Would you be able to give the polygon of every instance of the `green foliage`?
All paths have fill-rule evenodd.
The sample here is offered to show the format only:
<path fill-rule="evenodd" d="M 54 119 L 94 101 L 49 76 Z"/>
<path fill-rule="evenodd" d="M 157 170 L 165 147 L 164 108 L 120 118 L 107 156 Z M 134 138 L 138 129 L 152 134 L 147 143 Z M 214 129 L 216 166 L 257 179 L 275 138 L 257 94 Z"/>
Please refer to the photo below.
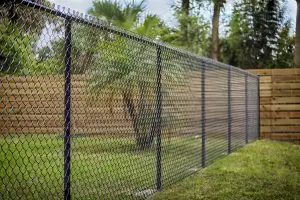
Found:
<path fill-rule="evenodd" d="M 234 3 L 234 10 L 229 23 L 228 37 L 221 37 L 221 61 L 244 68 L 261 67 L 265 68 L 278 67 L 293 67 L 292 60 L 294 48 L 294 38 L 289 34 L 291 27 L 290 22 L 284 20 L 284 5 L 281 0 L 247 0 Z M 0 26 L 1 36 L 1 74 L 40 74 L 63 73 L 64 51 L 64 39 L 52 41 L 49 45 L 39 48 L 35 46 L 46 23 L 54 22 L 60 24 L 60 21 L 48 14 L 44 17 L 44 13 L 39 11 L 35 12 L 20 5 L 15 5 L 12 10 L 10 3 L 0 9 L 3 18 Z M 157 15 L 147 15 L 144 21 L 140 23 L 140 13 L 144 12 L 144 1 L 124 3 L 117 1 L 104 0 L 106 1 L 95 1 L 89 13 L 102 19 L 109 23 L 144 36 L 190 51 L 202 56 L 209 56 L 211 43 L 210 30 L 210 22 L 200 13 L 196 16 L 187 16 L 177 10 L 176 15 L 178 22 L 178 28 L 169 28 Z M 96 28 L 87 26 L 74 22 L 72 28 L 72 65 L 73 73 L 82 74 L 101 66 L 99 60 L 102 50 L 99 46 L 104 45 L 104 41 L 111 42 L 110 35 Z M 216 3 L 211 1 L 199 0 L 190 5 L 202 7 L 208 3 Z M 49 6 L 48 0 L 38 2 Z M 118 55 L 113 55 L 116 60 L 120 59 Z M 114 36 L 113 41 L 119 40 Z M 111 60 L 112 63 L 120 61 Z"/>
<path fill-rule="evenodd" d="M 51 22 L 52 22 L 56 21 L 56 17 L 50 14 L 46 14 L 45 12 L 35 9 L 29 8 L 21 4 L 15 3 L 11 3 L 14 1 L 3 1 L 3 4 L 1 1 L 0 6 L 0 17 L 8 20 L 13 23 L 17 23 L 20 25 L 19 27 L 22 31 L 35 36 L 40 35 L 44 27 L 45 27 L 46 21 Z M 47 0 L 34 0 L 34 2 L 48 7 L 52 7 L 51 3 Z"/>
<path fill-rule="evenodd" d="M 138 14 L 143 11 L 144 11 L 144 1 L 139 2 L 141 3 L 136 3 L 133 1 L 128 3 L 123 6 L 119 1 L 115 1 L 106 0 L 102 1 L 94 1 L 93 3 L 93 7 L 87 12 L 90 14 L 108 22 L 110 24 L 111 24 L 127 29 L 125 30 L 130 30 L 135 26 L 138 19 Z"/>
<path fill-rule="evenodd" d="M 36 40 L 36 37 L 25 33 L 20 29 L 18 24 L 11 23 L 8 21 L 3 21 L 0 25 L 0 55 L 1 75 L 12 74 L 21 76 L 26 75 L 36 75 L 55 74 L 57 71 L 57 66 L 62 66 L 57 64 L 57 59 L 49 58 L 51 53 L 50 49 L 43 48 L 43 53 L 40 59 L 36 59 L 36 58 L 32 50 L 32 47 Z M 61 67 L 60 67 L 59 71 L 62 71 Z"/>
<path fill-rule="evenodd" d="M 101 32 L 97 28 L 93 27 L 86 26 L 79 23 L 74 22 L 72 25 L 72 45 L 71 54 L 72 62 L 71 62 L 73 74 L 83 74 L 95 65 L 95 56 L 100 52 L 97 50 L 97 46 L 101 38 Z M 50 41 L 47 45 L 37 50 L 38 58 L 38 63 L 49 63 L 48 69 L 43 70 L 51 73 L 51 68 L 54 73 L 62 74 L 64 71 L 64 61 L 65 57 L 64 54 L 65 42 L 64 37 L 60 39 Z M 39 66 L 37 69 L 41 69 Z"/>
<path fill-rule="evenodd" d="M 149 38 L 158 40 L 162 40 L 169 35 L 171 30 L 167 27 L 161 19 L 156 15 L 147 15 L 143 23 L 144 24 L 142 24 L 136 28 L 135 32 L 139 34 L 140 35 L 145 36 Z"/>
<path fill-rule="evenodd" d="M 273 65 L 274 68 L 278 67 L 285 68 L 293 67 L 294 64 L 293 61 L 295 39 L 291 36 L 290 37 L 289 33 L 291 29 L 291 25 L 290 21 L 287 21 L 280 30 L 279 33 L 279 38 L 277 48 L 277 52 L 275 61 Z"/>
<path fill-rule="evenodd" d="M 169 33 L 171 34 L 165 35 L 162 39 L 163 41 L 174 46 L 176 46 L 187 50 L 196 54 L 204 56 L 208 56 L 208 50 L 210 45 L 209 38 L 209 29 L 210 31 L 209 22 L 205 21 L 204 17 L 188 16 L 184 14 L 179 12 L 177 15 L 178 22 L 180 27 L 176 30 Z"/>
<path fill-rule="evenodd" d="M 280 63 L 285 65 L 279 67 L 290 67 L 291 57 L 286 54 L 292 53 L 291 41 L 287 45 L 288 51 L 282 47 L 282 44 L 291 40 L 289 33 L 290 26 L 285 25 L 284 18 L 284 8 L 282 0 L 256 0 L 254 1 L 246 0 L 239 3 L 235 3 L 234 8 L 233 15 L 231 18 L 229 25 L 229 35 L 226 42 L 224 42 L 223 57 L 223 61 L 227 62 L 230 64 L 244 68 L 268 68 L 275 67 L 279 60 L 278 57 L 286 59 L 284 63 Z"/>
<path fill-rule="evenodd" d="M 36 64 L 33 62 L 34 58 L 31 52 L 31 44 L 34 37 L 28 35 L 21 31 L 17 24 L 11 23 L 7 20 L 4 20 L 0 25 L 0 59 L 1 69 L 0 74 L 14 74 L 25 75 L 29 73 L 31 68 Z"/>
<path fill-rule="evenodd" d="M 113 34 L 105 34 L 95 43 L 96 49 L 95 48 L 96 56 L 95 63 L 87 72 L 89 79 L 89 85 L 92 92 L 96 94 L 103 91 L 110 94 L 109 102 L 112 102 L 117 94 L 121 94 L 124 102 L 124 109 L 131 119 L 136 136 L 137 144 L 137 149 L 140 150 L 152 146 L 154 134 L 154 119 L 156 111 L 155 107 L 156 77 L 157 79 L 156 68 L 156 60 L 157 50 L 155 46 L 151 46 L 126 38 Z M 115 24 L 152 39 L 171 42 L 174 38 L 168 38 L 172 31 L 155 15 L 147 15 L 143 23 L 138 23 L 138 19 L 136 10 L 142 10 L 141 4 L 136 5 L 131 3 L 132 8 L 126 6 L 125 8 L 115 2 L 108 6 L 108 2 L 104 2 L 105 7 L 114 7 L 109 9 L 102 13 L 98 13 L 101 9 L 98 2 L 94 4 L 95 8 L 91 9 L 89 12 L 95 15 L 105 17 L 110 23 Z M 182 82 L 181 78 L 185 73 L 180 64 L 179 58 L 169 56 L 170 52 L 162 51 L 162 56 L 165 62 L 173 63 L 169 65 L 165 65 L 164 69 L 165 73 L 162 73 L 162 80 L 167 86 L 174 82 Z M 199 26 L 196 18 L 192 18 L 189 27 L 195 31 L 189 34 L 191 39 L 189 45 L 199 44 Z M 170 109 L 163 107 L 164 110 L 162 120 L 165 125 L 169 124 L 167 119 L 174 118 Z M 165 99 L 173 95 L 172 89 L 165 87 L 162 92 Z M 123 18 L 124 15 L 129 16 L 129 21 Z M 180 33 L 178 33 L 175 37 L 180 37 Z M 79 37 L 77 41 L 83 41 Z M 192 47 L 197 50 L 197 46 Z M 115 14 L 109 12 L 116 12 Z"/>
<path fill-rule="evenodd" d="M 153 141 L 154 135 L 152 128 L 152 124 L 147 122 L 146 118 L 150 119 L 154 117 L 155 112 L 154 107 L 154 99 L 156 74 L 155 65 L 156 61 L 150 58 L 156 56 L 156 48 L 148 47 L 141 43 L 115 35 L 104 33 L 103 38 L 97 41 L 96 50 L 98 59 L 95 60 L 95 64 L 88 70 L 89 84 L 92 92 L 97 93 L 104 90 L 110 92 L 110 101 L 113 101 L 113 97 L 118 93 L 122 95 L 125 109 L 133 123 L 138 151 L 151 146 Z M 130 3 L 124 7 L 116 2 L 105 1 L 103 2 L 94 2 L 94 7 L 88 12 L 98 17 L 102 17 L 110 23 L 129 30 L 155 38 L 160 31 L 164 24 L 155 16 L 148 16 L 143 24 L 138 27 L 138 13 L 143 10 L 142 3 L 138 4 Z M 138 102 L 134 101 L 139 93 Z M 150 50 L 154 55 L 148 52 Z"/>
<path fill-rule="evenodd" d="M 28 75 L 49 74 L 55 71 L 53 60 L 50 62 L 45 62 L 46 57 L 49 56 L 50 51 L 45 48 L 41 55 L 42 55 L 41 60 L 36 59 L 37 55 L 33 50 L 36 46 L 43 29 L 45 28 L 47 22 L 49 23 L 58 21 L 53 15 L 18 4 L 12 4 L 11 2 L 7 2 L 0 6 L 1 21 L 0 26 L 0 65 L 0 75 L 10 74 L 21 75 Z M 34 2 L 50 7 L 51 7 L 50 3 L 46 0 L 38 0 Z"/>

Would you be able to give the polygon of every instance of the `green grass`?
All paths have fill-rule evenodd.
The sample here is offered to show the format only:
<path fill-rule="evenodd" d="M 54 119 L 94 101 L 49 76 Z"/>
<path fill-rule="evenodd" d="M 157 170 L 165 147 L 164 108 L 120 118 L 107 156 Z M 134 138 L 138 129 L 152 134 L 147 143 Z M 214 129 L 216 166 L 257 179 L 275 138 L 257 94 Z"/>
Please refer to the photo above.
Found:
<path fill-rule="evenodd" d="M 265 141 L 257 141 L 245 147 L 225 158 L 219 159 L 212 165 L 202 170 L 164 191 L 153 196 L 153 199 L 158 200 L 178 199 L 183 200 L 203 199 L 230 200 L 244 200 L 242 199 L 269 200 L 279 199 L 286 200 L 296 200 L 300 199 L 300 146 L 295 145 L 288 143 L 284 143 L 272 141 Z"/>
<path fill-rule="evenodd" d="M 156 147 L 140 153 L 136 153 L 136 146 L 134 138 L 112 138 L 97 136 L 92 136 L 88 137 L 75 137 L 71 139 L 71 194 L 73 199 L 143 199 L 156 191 Z M 0 137 L 0 199 L 43 199 L 51 197 L 51 199 L 63 199 L 63 178 L 64 151 L 63 138 L 57 135 L 49 134 L 38 135 L 4 135 Z M 189 175 L 193 174 L 200 169 L 201 163 L 201 138 L 192 136 L 183 136 L 174 138 L 162 138 L 162 188 L 165 188 L 172 184 L 181 180 Z M 226 138 L 216 138 L 209 136 L 207 139 L 207 164 L 211 164 L 216 159 L 227 155 L 227 143 Z M 235 143 L 240 142 L 241 138 L 232 138 Z M 240 148 L 235 144 L 233 149 Z"/>
<path fill-rule="evenodd" d="M 155 148 L 150 149 L 141 153 L 136 153 L 136 145 L 133 138 L 129 139 L 121 138 L 107 138 L 97 136 L 93 137 L 82 137 L 72 138 L 71 143 L 72 148 L 71 155 L 71 190 L 73 199 L 122 199 L 130 199 L 143 198 L 144 193 L 140 191 L 152 192 L 156 190 L 156 153 Z M 63 199 L 63 168 L 64 156 L 63 138 L 56 135 L 44 134 L 46 135 L 8 135 L 0 137 L 0 189 L 1 199 L 42 199 L 46 198 L 57 199 Z M 201 162 L 201 141 L 199 137 L 189 136 L 162 140 L 162 187 L 164 188 L 173 183 L 176 182 L 198 170 Z M 226 155 L 221 153 L 226 151 L 227 144 L 225 140 L 212 138 L 207 141 L 208 145 L 207 151 L 210 158 L 215 158 Z M 218 148 L 210 144 L 218 144 Z"/>

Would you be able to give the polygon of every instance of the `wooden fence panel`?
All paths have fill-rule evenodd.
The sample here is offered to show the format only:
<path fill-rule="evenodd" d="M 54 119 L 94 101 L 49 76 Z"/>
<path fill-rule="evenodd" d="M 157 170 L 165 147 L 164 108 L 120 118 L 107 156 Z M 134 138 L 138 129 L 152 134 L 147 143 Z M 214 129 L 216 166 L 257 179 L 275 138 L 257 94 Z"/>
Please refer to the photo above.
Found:
<path fill-rule="evenodd" d="M 8 76 L 0 77 L 0 134 L 64 134 L 64 78 L 61 74 L 51 76 L 34 76 L 30 77 Z M 134 136 L 133 124 L 124 105 L 121 92 L 116 92 L 112 101 L 110 91 L 103 90 L 98 94 L 88 89 L 88 81 L 86 77 L 82 75 L 72 75 L 72 110 L 71 114 L 72 128 L 71 133 L 79 135 L 103 135 L 111 137 L 115 136 L 117 137 L 126 135 L 126 137 Z M 172 113 L 181 124 L 177 123 L 180 128 L 175 132 L 163 125 L 163 130 L 164 135 L 173 134 L 187 133 L 192 131 L 195 132 L 195 128 L 191 129 L 190 127 L 200 124 L 201 107 L 200 90 L 200 73 L 196 72 L 189 75 L 189 81 L 181 85 L 175 85 L 173 97 L 177 101 L 164 101 L 164 106 Z M 219 97 L 219 88 L 215 88 L 215 91 L 207 95 L 208 103 L 211 98 L 216 102 L 222 102 L 228 97 Z M 139 96 L 138 91 L 133 91 L 133 99 L 136 103 Z M 196 111 L 199 115 L 190 116 Z M 219 109 L 227 111 L 227 107 Z M 213 122 L 214 118 L 207 118 Z M 208 105 L 208 107 L 214 107 L 215 105 Z M 228 112 L 223 112 L 226 117 Z M 194 85 L 191 90 L 190 85 Z M 233 97 L 238 99 L 241 97 Z M 190 104 L 185 103 L 190 101 Z"/>
<path fill-rule="evenodd" d="M 261 131 L 261 137 L 264 138 L 279 140 L 299 142 L 300 140 L 300 68 L 293 68 L 291 69 L 262 69 L 248 70 L 251 72 L 257 74 L 261 76 L 260 83 L 261 95 L 260 102 Z"/>

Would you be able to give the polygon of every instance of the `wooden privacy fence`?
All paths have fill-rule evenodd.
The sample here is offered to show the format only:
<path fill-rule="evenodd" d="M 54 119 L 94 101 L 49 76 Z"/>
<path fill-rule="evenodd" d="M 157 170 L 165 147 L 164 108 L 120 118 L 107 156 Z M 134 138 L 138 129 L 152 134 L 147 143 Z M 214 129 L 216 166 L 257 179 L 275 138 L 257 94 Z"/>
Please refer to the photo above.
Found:
<path fill-rule="evenodd" d="M 8 76 L 0 77 L 0 92 L 1 96 L 0 103 L 0 128 L 0 134 L 64 134 L 64 79 L 62 75 L 52 75 L 50 76 L 34 76 L 30 77 L 12 76 Z M 132 122 L 125 109 L 121 92 L 114 94 L 113 100 L 110 100 L 111 96 L 111 91 L 102 91 L 98 95 L 89 90 L 87 77 L 83 75 L 73 75 L 71 84 L 72 86 L 72 112 L 71 116 L 72 126 L 72 133 L 77 135 L 86 134 L 90 135 L 125 136 L 134 136 L 134 132 Z M 185 122 L 186 127 L 181 127 L 181 131 L 188 133 L 189 123 L 189 118 L 188 113 L 192 111 L 199 110 L 200 117 L 200 106 L 183 104 L 179 101 L 174 103 L 182 116 L 177 116 Z M 199 91 L 189 91 L 187 87 L 183 86 L 178 88 L 178 99 L 183 101 L 196 102 L 200 102 L 200 98 Z M 200 73 L 194 73 L 190 79 L 195 82 L 195 79 L 200 77 Z M 180 131 L 165 130 L 179 134 Z M 137 102 L 138 94 L 135 94 L 135 102 Z M 190 95 L 184 95 L 190 92 Z M 137 91 L 132 92 L 137 93 Z"/>
<path fill-rule="evenodd" d="M 62 75 L 52 75 L 50 76 L 34 76 L 30 77 L 12 76 L 8 76 L 0 77 L 0 92 L 1 96 L 0 103 L 0 126 L 1 124 L 0 134 L 11 134 L 15 133 L 22 134 L 64 134 L 64 79 Z M 89 91 L 87 77 L 83 75 L 72 75 L 72 112 L 71 116 L 72 126 L 72 133 L 79 134 L 117 136 L 134 135 L 132 123 L 124 107 L 122 94 L 116 93 L 111 103 L 109 92 L 102 91 L 101 95 L 96 95 Z M 162 132 L 166 135 L 183 135 L 190 134 L 195 135 L 199 134 L 199 129 L 201 125 L 201 73 L 199 69 L 194 71 L 185 73 L 183 80 L 172 88 L 173 96 L 163 99 L 164 110 L 163 115 L 168 112 L 173 114 L 172 118 L 166 116 L 170 121 L 166 124 L 163 116 Z M 227 137 L 228 113 L 228 99 L 227 76 L 221 80 L 218 76 L 219 72 L 227 75 L 227 70 L 206 70 L 206 80 L 207 83 L 205 87 L 207 91 L 205 98 L 206 103 L 205 107 L 206 113 L 206 127 L 207 135 L 216 135 L 225 139 Z M 245 108 L 245 76 L 239 74 L 233 73 L 231 78 L 232 80 L 231 102 L 232 118 L 232 131 L 233 137 L 238 137 L 240 134 L 245 132 L 246 123 Z M 249 96 L 249 125 L 255 121 L 256 117 L 254 113 L 256 106 Z M 255 89 L 257 89 L 249 79 L 249 85 Z M 168 127 L 168 123 L 172 123 L 170 128 Z M 223 127 L 216 130 L 216 126 Z M 194 112 L 199 113 L 191 115 Z"/>
<path fill-rule="evenodd" d="M 261 111 L 260 115 L 261 119 L 261 137 L 271 139 L 278 140 L 293 141 L 300 142 L 300 68 L 290 68 L 288 69 L 266 69 L 248 70 L 251 72 L 260 75 L 260 102 L 261 106 L 260 107 Z"/>
<path fill-rule="evenodd" d="M 2 134 L 13 133 L 47 133 L 64 134 L 64 81 L 63 76 L 56 76 L 42 76 L 28 77 L 6 76 L 0 78 L 1 84 L 0 90 L 1 98 L 0 104 L 1 112 L 1 119 L 0 121 Z M 115 98 L 113 109 L 103 103 L 107 99 L 107 95 L 97 96 L 97 101 L 92 99 L 88 91 L 86 77 L 75 75 L 72 78 L 72 129 L 81 134 L 112 134 L 109 126 L 117 126 L 120 133 L 127 133 L 132 131 L 130 121 L 123 114 L 122 102 L 121 98 Z"/>

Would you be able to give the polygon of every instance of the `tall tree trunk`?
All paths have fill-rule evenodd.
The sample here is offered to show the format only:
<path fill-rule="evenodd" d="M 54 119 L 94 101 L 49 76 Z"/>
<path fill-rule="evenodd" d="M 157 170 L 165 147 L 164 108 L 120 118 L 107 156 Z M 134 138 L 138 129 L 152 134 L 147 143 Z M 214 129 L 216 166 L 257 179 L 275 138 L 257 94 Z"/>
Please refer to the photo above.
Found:
<path fill-rule="evenodd" d="M 300 67 L 300 0 L 296 0 L 297 4 L 297 9 L 296 26 L 296 31 L 295 46 L 295 50 L 294 59 L 295 67 Z"/>
<path fill-rule="evenodd" d="M 216 0 L 214 4 L 213 16 L 212 23 L 212 51 L 211 58 L 215 60 L 218 60 L 219 54 L 219 22 L 221 6 L 221 2 L 220 2 L 217 0 Z"/>
<path fill-rule="evenodd" d="M 189 15 L 190 3 L 190 1 L 188 0 L 182 0 L 182 6 L 181 4 L 182 13 L 187 16 Z M 181 25 L 183 26 L 181 27 L 183 31 L 183 39 L 184 43 L 187 43 L 188 41 L 188 24 L 186 23 Z"/>
<path fill-rule="evenodd" d="M 189 14 L 190 5 L 190 1 L 188 0 L 182 0 L 182 5 L 181 6 L 182 12 L 188 16 Z"/>

